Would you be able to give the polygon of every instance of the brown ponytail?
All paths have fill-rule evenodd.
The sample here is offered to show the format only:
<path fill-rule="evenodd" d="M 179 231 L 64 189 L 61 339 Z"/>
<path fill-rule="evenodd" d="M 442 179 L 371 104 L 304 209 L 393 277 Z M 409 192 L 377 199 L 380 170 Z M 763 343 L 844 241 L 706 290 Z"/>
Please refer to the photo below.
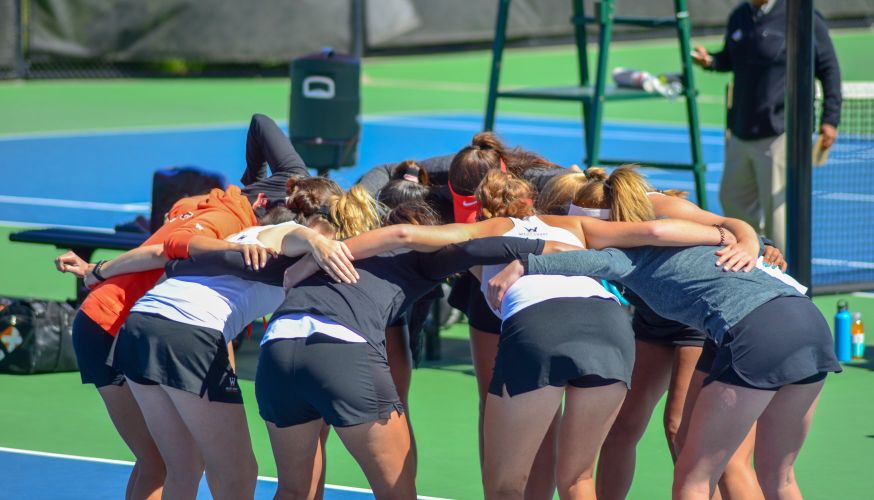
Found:
<path fill-rule="evenodd" d="M 391 209 L 386 215 L 383 221 L 384 226 L 399 224 L 428 225 L 437 225 L 440 223 L 438 214 L 425 202 L 412 200 L 404 202 Z"/>
<path fill-rule="evenodd" d="M 343 191 L 337 183 L 332 180 L 322 177 L 313 177 L 293 176 L 287 181 L 286 188 L 288 195 L 286 202 L 286 207 L 297 215 L 294 221 L 304 224 L 308 218 L 317 213 L 321 207 L 327 203 L 331 198 L 343 195 Z"/>
<path fill-rule="evenodd" d="M 482 206 L 482 217 L 486 219 L 497 217 L 510 217 L 523 218 L 534 214 L 532 203 L 534 196 L 534 189 L 531 184 L 508 173 L 497 170 L 490 170 L 475 191 L 475 196 Z"/>
<path fill-rule="evenodd" d="M 449 183 L 455 193 L 464 196 L 472 195 L 487 173 L 493 169 L 500 169 L 502 160 L 506 157 L 506 148 L 493 132 L 483 132 L 474 136 L 470 145 L 463 148 L 454 156 L 451 162 L 449 172 Z"/>
<path fill-rule="evenodd" d="M 391 180 L 406 180 L 412 182 L 417 182 L 426 187 L 429 183 L 429 176 L 427 170 L 419 165 L 415 160 L 405 160 L 396 165 L 392 171 Z M 412 175 L 416 177 L 417 181 L 413 181 L 405 176 Z"/>

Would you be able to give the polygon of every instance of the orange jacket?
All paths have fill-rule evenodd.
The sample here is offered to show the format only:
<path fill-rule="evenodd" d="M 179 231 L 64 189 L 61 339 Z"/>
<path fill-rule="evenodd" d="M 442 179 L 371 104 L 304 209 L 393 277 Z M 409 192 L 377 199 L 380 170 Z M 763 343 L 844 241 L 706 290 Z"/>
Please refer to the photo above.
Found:
<path fill-rule="evenodd" d="M 167 259 L 187 258 L 190 239 L 197 235 L 222 239 L 256 224 L 256 218 L 249 201 L 236 186 L 230 186 L 227 190 L 213 189 L 208 195 L 181 199 L 173 206 L 164 225 L 146 240 L 142 245 L 151 245 L 163 243 Z M 116 276 L 101 283 L 91 292 L 81 306 L 82 312 L 113 336 L 118 332 L 135 302 L 154 286 L 163 273 L 163 268 L 153 270 Z"/>

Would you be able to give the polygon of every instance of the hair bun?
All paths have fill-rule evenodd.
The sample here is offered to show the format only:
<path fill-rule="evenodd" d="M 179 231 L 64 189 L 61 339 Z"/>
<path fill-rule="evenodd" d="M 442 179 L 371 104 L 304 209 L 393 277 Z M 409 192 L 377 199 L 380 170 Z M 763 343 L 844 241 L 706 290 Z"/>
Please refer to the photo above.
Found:
<path fill-rule="evenodd" d="M 601 167 L 592 166 L 587 168 L 584 172 L 587 179 L 594 181 L 606 181 L 609 177 L 605 169 Z"/>
<path fill-rule="evenodd" d="M 505 147 L 493 132 L 482 132 L 475 135 L 472 140 L 471 146 L 483 150 L 494 150 L 500 152 L 504 152 Z"/>

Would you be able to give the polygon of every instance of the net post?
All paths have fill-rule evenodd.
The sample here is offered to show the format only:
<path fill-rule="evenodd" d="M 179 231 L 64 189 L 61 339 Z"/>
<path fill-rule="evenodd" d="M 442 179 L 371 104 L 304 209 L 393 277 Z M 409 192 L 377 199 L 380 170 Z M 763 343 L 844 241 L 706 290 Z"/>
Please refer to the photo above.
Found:
<path fill-rule="evenodd" d="M 352 5 L 352 54 L 360 60 L 364 55 L 366 39 L 365 30 L 365 0 L 353 0 Z"/>
<path fill-rule="evenodd" d="M 15 78 L 19 78 L 24 79 L 27 75 L 27 64 L 24 52 L 24 39 L 26 35 L 25 31 L 26 27 L 24 5 L 24 0 L 17 0 L 14 2 L 15 16 L 15 63 L 14 74 Z"/>
<path fill-rule="evenodd" d="M 790 272 L 798 281 L 811 289 L 812 236 L 812 144 L 814 87 L 813 82 L 814 53 L 813 49 L 814 17 L 813 0 L 788 0 L 787 7 L 786 113 L 786 117 L 787 213 L 788 257 Z"/>

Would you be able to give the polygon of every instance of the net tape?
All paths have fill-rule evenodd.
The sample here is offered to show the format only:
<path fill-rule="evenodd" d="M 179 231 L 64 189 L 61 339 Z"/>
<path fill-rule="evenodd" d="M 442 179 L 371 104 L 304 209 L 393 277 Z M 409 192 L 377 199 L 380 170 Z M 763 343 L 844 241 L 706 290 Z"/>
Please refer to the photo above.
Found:
<path fill-rule="evenodd" d="M 842 96 L 844 100 L 851 99 L 874 99 L 874 82 L 842 82 Z M 816 89 L 816 99 L 821 100 L 823 96 L 821 86 L 817 84 Z"/>

